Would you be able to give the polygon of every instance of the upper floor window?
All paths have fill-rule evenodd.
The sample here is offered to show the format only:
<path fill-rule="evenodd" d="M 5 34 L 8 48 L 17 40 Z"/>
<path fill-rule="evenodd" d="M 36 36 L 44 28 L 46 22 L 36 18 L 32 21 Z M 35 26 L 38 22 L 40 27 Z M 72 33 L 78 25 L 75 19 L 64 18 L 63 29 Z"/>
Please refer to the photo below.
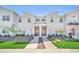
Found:
<path fill-rule="evenodd" d="M 28 20 L 29 24 L 31 22 L 31 18 L 29 16 Z"/>
<path fill-rule="evenodd" d="M 29 24 L 31 21 L 32 20 L 28 20 Z"/>
<path fill-rule="evenodd" d="M 9 21 L 10 20 L 10 16 L 3 16 L 3 21 Z"/>
<path fill-rule="evenodd" d="M 60 18 L 60 22 L 63 22 L 63 20 L 64 19 Z"/>
<path fill-rule="evenodd" d="M 42 21 L 45 21 L 45 19 L 42 19 Z"/>
<path fill-rule="evenodd" d="M 60 20 L 60 22 L 63 22 L 63 20 Z"/>
<path fill-rule="evenodd" d="M 53 22 L 53 18 L 51 18 L 50 22 Z"/>
<path fill-rule="evenodd" d="M 53 20 L 49 21 L 52 22 L 53 22 Z"/>
<path fill-rule="evenodd" d="M 39 21 L 39 19 L 36 19 L 36 21 Z"/>
<path fill-rule="evenodd" d="M 22 18 L 19 18 L 19 22 L 22 22 L 21 19 Z"/>
<path fill-rule="evenodd" d="M 72 17 L 75 18 L 75 16 Z"/>

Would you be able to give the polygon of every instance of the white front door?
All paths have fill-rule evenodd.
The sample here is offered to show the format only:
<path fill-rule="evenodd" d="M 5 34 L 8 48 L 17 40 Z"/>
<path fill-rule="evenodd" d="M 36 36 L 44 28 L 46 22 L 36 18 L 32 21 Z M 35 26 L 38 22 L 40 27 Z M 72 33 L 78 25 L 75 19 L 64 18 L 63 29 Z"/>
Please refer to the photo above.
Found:
<path fill-rule="evenodd" d="M 47 36 L 47 26 L 42 26 L 42 30 L 41 33 L 42 31 L 41 35 L 43 36 Z"/>
<path fill-rule="evenodd" d="M 39 36 L 39 26 L 34 26 L 34 36 Z"/>
<path fill-rule="evenodd" d="M 34 36 L 47 36 L 47 26 L 34 26 Z"/>

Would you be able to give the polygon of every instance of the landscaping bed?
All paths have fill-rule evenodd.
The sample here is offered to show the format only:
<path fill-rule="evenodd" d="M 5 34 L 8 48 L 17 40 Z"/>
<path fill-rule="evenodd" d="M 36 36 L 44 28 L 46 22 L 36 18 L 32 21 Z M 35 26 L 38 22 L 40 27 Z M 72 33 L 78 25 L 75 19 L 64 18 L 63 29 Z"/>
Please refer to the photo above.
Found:
<path fill-rule="evenodd" d="M 53 41 L 52 39 L 52 43 L 59 48 L 72 49 L 79 49 L 79 40 L 71 39 L 73 40 L 64 40 L 56 39 Z"/>
<path fill-rule="evenodd" d="M 0 43 L 0 49 L 21 49 L 25 48 L 28 44 L 28 42 L 19 42 L 7 41 L 3 41 L 1 42 Z"/>

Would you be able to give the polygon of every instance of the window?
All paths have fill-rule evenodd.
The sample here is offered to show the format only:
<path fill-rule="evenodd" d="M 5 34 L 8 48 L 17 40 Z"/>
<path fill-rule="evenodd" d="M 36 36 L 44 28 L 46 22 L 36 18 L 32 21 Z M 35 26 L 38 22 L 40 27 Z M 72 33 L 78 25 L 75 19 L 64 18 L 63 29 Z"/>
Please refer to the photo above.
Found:
<path fill-rule="evenodd" d="M 31 18 L 29 16 L 28 20 L 29 24 L 31 22 Z"/>
<path fill-rule="evenodd" d="M 63 22 L 63 20 L 60 20 L 60 22 Z"/>
<path fill-rule="evenodd" d="M 72 17 L 75 18 L 75 16 Z"/>
<path fill-rule="evenodd" d="M 53 22 L 53 20 L 49 21 L 52 22 Z"/>
<path fill-rule="evenodd" d="M 21 22 L 21 20 L 18 21 Z"/>
<path fill-rule="evenodd" d="M 42 19 L 42 21 L 45 21 L 45 19 Z"/>
<path fill-rule="evenodd" d="M 53 18 L 51 18 L 50 22 L 53 22 Z"/>
<path fill-rule="evenodd" d="M 63 22 L 63 20 L 64 19 L 60 18 L 60 22 Z"/>
<path fill-rule="evenodd" d="M 36 19 L 36 21 L 39 21 L 39 19 Z"/>
<path fill-rule="evenodd" d="M 22 18 L 19 18 L 19 22 L 22 22 L 21 19 Z"/>
<path fill-rule="evenodd" d="M 5 33 L 5 30 L 3 30 L 3 33 Z"/>
<path fill-rule="evenodd" d="M 10 17 L 8 16 L 3 16 L 3 21 L 9 21 L 10 19 Z"/>
<path fill-rule="evenodd" d="M 28 20 L 29 24 L 31 21 L 32 20 Z"/>

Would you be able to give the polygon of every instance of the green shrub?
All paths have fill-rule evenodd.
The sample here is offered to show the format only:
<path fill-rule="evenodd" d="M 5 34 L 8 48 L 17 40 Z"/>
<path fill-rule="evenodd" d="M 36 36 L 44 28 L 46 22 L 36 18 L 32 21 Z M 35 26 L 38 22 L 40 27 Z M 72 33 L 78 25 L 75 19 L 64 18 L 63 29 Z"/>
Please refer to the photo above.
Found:
<path fill-rule="evenodd" d="M 3 35 L 6 37 L 10 37 L 10 35 Z"/>
<path fill-rule="evenodd" d="M 65 41 L 72 42 L 79 42 L 79 40 L 77 39 L 70 39 Z"/>
<path fill-rule="evenodd" d="M 25 36 L 25 34 L 16 34 L 16 36 Z"/>

